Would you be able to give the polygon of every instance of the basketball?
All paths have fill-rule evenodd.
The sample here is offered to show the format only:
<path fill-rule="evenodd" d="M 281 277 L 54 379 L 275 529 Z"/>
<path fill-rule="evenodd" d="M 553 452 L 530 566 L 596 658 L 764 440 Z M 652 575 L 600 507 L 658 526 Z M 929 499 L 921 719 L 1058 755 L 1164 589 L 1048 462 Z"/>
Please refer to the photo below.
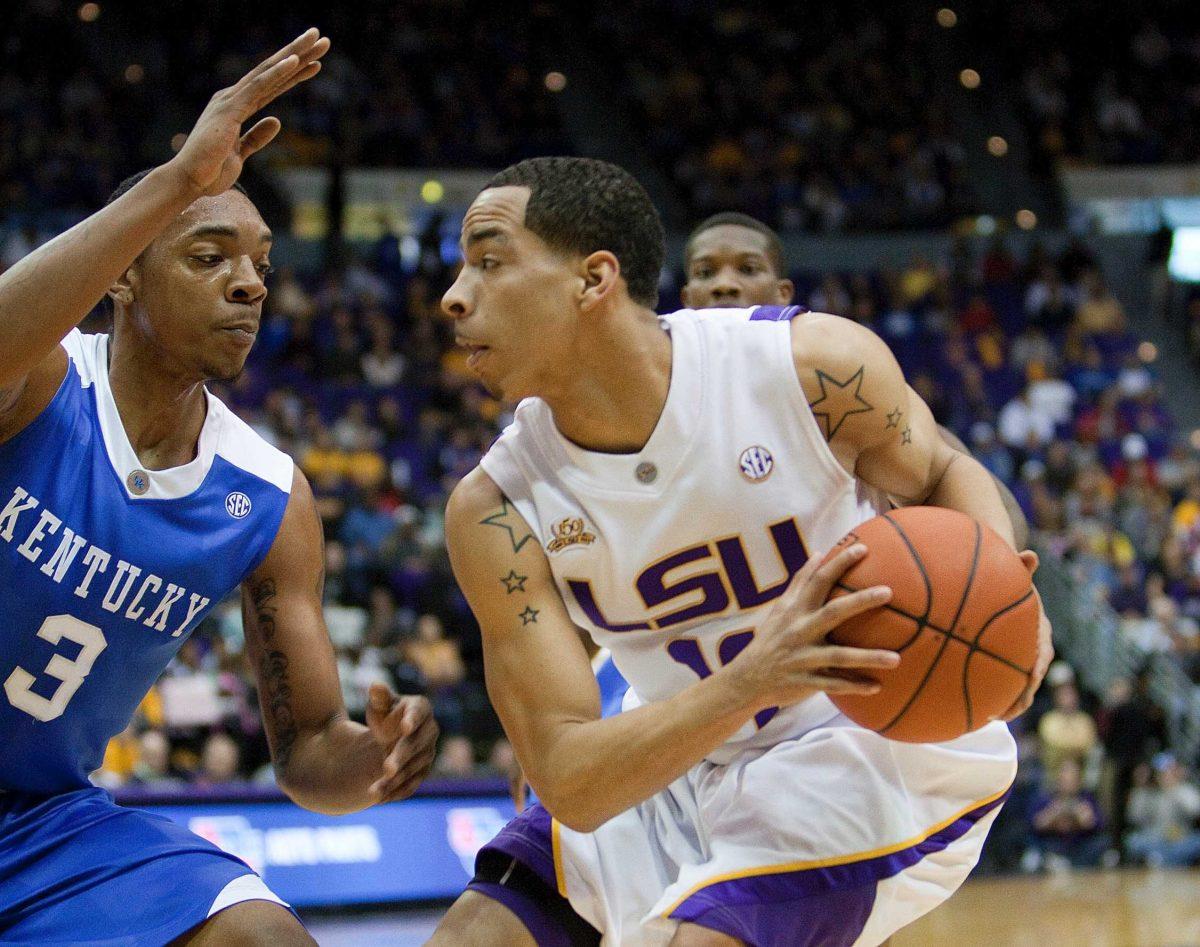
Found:
<path fill-rule="evenodd" d="M 1005 712 L 1025 688 L 1037 658 L 1039 610 L 1029 571 L 1009 545 L 993 531 L 958 511 L 931 507 L 911 507 L 892 511 L 859 525 L 837 544 L 826 559 L 856 541 L 867 546 L 868 554 L 841 577 L 830 598 L 876 585 L 891 586 L 894 595 L 887 605 L 844 622 L 828 636 L 832 643 L 898 651 L 902 658 L 897 668 L 875 673 L 883 689 L 871 696 L 829 695 L 840 710 L 857 723 L 890 738 L 907 742 L 943 742 L 973 731 Z"/>

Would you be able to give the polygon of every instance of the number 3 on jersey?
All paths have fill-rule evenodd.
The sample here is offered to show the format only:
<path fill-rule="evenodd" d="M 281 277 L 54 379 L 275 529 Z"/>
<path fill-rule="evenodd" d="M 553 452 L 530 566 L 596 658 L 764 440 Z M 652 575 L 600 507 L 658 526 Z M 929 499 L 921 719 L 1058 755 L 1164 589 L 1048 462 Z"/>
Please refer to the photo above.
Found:
<path fill-rule="evenodd" d="M 673 660 L 688 667 L 702 679 L 712 675 L 712 670 L 701 649 L 697 638 L 683 637 L 674 640 L 667 645 L 667 652 Z M 754 638 L 754 630 L 746 630 L 731 633 L 722 638 L 718 646 L 718 658 L 722 666 L 729 665 Z M 755 716 L 756 725 L 761 729 L 778 713 L 779 707 L 770 707 L 759 711 Z"/>
<path fill-rule="evenodd" d="M 90 671 L 96 659 L 108 644 L 100 628 L 69 615 L 64 614 L 47 617 L 37 632 L 37 636 L 56 646 L 64 638 L 80 646 L 79 653 L 71 660 L 60 654 L 53 655 L 42 672 L 60 682 L 51 697 L 47 698 L 33 692 L 32 687 L 36 680 L 35 676 L 18 665 L 4 682 L 4 689 L 10 704 L 43 722 L 49 722 L 59 717 Z"/>

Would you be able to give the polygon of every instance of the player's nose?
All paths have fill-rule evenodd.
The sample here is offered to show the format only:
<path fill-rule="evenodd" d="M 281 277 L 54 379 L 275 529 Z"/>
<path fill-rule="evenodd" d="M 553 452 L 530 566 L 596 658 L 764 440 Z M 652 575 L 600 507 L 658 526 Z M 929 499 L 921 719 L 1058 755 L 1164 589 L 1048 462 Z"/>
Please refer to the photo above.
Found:
<path fill-rule="evenodd" d="M 473 306 L 466 277 L 467 268 L 463 267 L 452 284 L 443 295 L 441 302 L 442 311 L 449 317 L 456 320 L 464 318 L 472 311 Z"/>
<path fill-rule="evenodd" d="M 249 258 L 243 257 L 234 270 L 226 286 L 226 297 L 229 301 L 244 304 L 253 304 L 260 303 L 267 297 L 267 288 L 262 274 Z"/>

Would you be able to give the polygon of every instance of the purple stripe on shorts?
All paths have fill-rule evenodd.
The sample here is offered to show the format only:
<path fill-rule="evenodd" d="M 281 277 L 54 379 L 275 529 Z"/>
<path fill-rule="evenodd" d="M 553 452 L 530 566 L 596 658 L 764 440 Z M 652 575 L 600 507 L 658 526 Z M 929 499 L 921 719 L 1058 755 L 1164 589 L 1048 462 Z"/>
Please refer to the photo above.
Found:
<path fill-rule="evenodd" d="M 876 884 L 869 884 L 846 890 L 825 892 L 821 894 L 772 903 L 747 904 L 714 906 L 684 920 L 721 932 L 755 947 L 848 947 L 857 940 L 868 920 L 876 898 Z"/>
<path fill-rule="evenodd" d="M 1005 802 L 1008 793 L 980 806 L 918 843 L 892 853 L 835 866 L 763 874 L 715 882 L 694 893 L 671 911 L 671 918 L 710 926 L 760 946 L 815 943 L 843 944 L 826 929 L 824 918 L 845 911 L 845 933 L 854 933 L 844 943 L 853 943 L 869 914 L 876 884 L 919 862 L 923 857 L 941 851 L 967 833 L 979 820 Z M 823 939 L 805 940 L 814 924 L 820 926 Z M 861 902 L 867 904 L 866 913 L 857 921 L 858 914 L 850 907 Z M 793 910 L 778 912 L 761 910 L 765 907 L 790 905 Z M 741 922 L 741 933 L 731 928 Z M 854 895 L 846 904 L 843 895 Z M 715 921 L 728 925 L 716 927 Z"/>
<path fill-rule="evenodd" d="M 551 820 L 549 813 L 542 805 L 535 803 L 519 814 L 503 828 L 497 836 L 485 846 L 483 850 L 499 851 L 522 862 L 553 890 L 557 890 L 557 880 L 554 865 Z"/>
<path fill-rule="evenodd" d="M 750 317 L 750 321 L 790 321 L 809 311 L 806 307 L 798 305 L 781 306 L 763 305 L 754 308 Z"/>
<path fill-rule="evenodd" d="M 529 931 L 538 947 L 571 947 L 571 938 L 549 915 L 544 908 L 528 896 L 496 883 L 473 881 L 468 886 L 468 890 L 475 890 L 501 903 L 516 915 Z"/>

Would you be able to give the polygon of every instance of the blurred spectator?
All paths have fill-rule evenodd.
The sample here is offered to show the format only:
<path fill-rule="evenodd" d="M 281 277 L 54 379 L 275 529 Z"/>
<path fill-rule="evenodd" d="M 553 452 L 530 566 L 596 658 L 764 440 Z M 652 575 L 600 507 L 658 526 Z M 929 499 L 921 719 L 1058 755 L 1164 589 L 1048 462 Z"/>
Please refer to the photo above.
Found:
<path fill-rule="evenodd" d="M 455 778 L 466 778 L 475 775 L 475 761 L 474 752 L 471 742 L 467 737 L 459 735 L 450 735 L 444 737 L 433 771 L 436 776 Z"/>
<path fill-rule="evenodd" d="M 1152 867 L 1179 867 L 1200 863 L 1200 830 L 1196 827 L 1200 814 L 1200 789 L 1189 779 L 1183 766 L 1172 755 L 1164 753 L 1154 757 L 1153 775 L 1145 764 L 1140 768 L 1128 804 L 1128 822 L 1132 829 L 1126 842 L 1129 853 Z"/>
<path fill-rule="evenodd" d="M 1102 818 L 1099 806 L 1093 795 L 1082 788 L 1081 770 L 1075 759 L 1064 759 L 1052 780 L 1053 790 L 1034 807 L 1032 821 L 1038 844 L 1044 856 L 1046 865 L 1052 870 L 1059 870 L 1069 867 L 1081 868 L 1098 866 L 1108 844 L 1107 836 L 1102 830 Z"/>
<path fill-rule="evenodd" d="M 1069 762 L 1081 769 L 1099 745 L 1096 724 L 1090 715 L 1080 707 L 1079 694 L 1073 679 L 1052 685 L 1053 708 L 1043 715 L 1038 726 L 1041 755 L 1048 779 L 1052 782 L 1057 780 L 1059 769 Z"/>
<path fill-rule="evenodd" d="M 205 741 L 201 756 L 201 767 L 194 780 L 195 785 L 206 786 L 217 786 L 240 782 L 241 753 L 237 742 L 227 734 L 222 732 L 214 732 Z"/>

